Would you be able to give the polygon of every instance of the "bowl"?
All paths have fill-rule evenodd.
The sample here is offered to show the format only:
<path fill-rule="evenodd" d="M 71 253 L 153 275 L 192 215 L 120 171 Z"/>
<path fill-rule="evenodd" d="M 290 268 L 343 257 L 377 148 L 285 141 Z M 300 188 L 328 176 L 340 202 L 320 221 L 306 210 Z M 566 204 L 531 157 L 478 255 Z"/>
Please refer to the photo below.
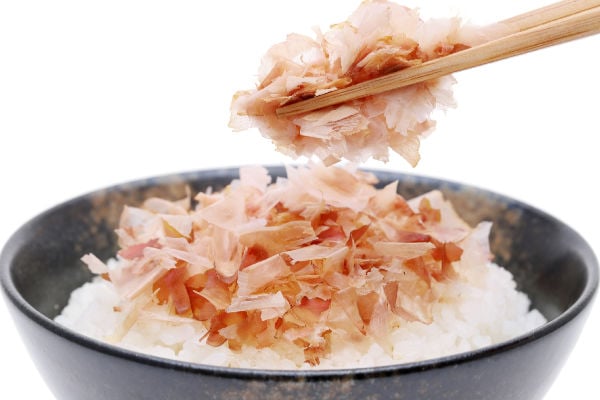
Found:
<path fill-rule="evenodd" d="M 41 375 L 57 399 L 219 399 L 412 399 L 541 399 L 557 375 L 580 334 L 591 307 L 598 284 L 598 262 L 589 245 L 573 230 L 548 214 L 510 198 L 471 186 L 429 178 L 373 170 L 382 185 L 398 179 L 399 193 L 409 198 L 437 188 L 443 192 L 466 221 L 473 225 L 482 220 L 491 220 L 494 225 L 491 237 L 491 246 L 497 262 L 513 273 L 519 289 L 528 294 L 534 306 L 549 320 L 542 327 L 508 341 L 478 350 L 426 361 L 371 368 L 349 368 L 340 370 L 288 371 L 228 368 L 181 362 L 133 352 L 94 340 L 60 326 L 52 320 L 67 303 L 70 292 L 90 279 L 91 275 L 79 260 L 84 253 L 93 252 L 101 258 L 108 258 L 117 251 L 114 230 L 124 204 L 138 204 L 152 195 L 175 199 L 184 197 L 187 185 L 194 192 L 211 187 L 220 189 L 237 177 L 238 168 L 186 173 L 148 179 L 120 185 L 91 193 L 58 205 L 28 222 L 9 239 L 0 257 L 0 278 L 7 304 L 25 344 Z M 271 175 L 284 176 L 284 167 L 271 167 Z"/>

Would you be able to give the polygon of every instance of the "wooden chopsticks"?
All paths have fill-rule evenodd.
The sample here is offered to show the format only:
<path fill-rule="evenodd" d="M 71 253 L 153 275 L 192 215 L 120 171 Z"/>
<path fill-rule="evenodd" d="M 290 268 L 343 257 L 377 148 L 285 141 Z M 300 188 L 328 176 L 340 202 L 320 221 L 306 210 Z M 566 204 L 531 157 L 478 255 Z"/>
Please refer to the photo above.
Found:
<path fill-rule="evenodd" d="M 284 117 L 296 115 L 414 84 L 489 63 L 591 35 L 600 33 L 600 0 L 566 0 L 501 21 L 508 27 L 511 33 L 489 42 L 386 75 L 330 92 L 305 100 L 283 106 L 276 110 L 277 116 Z"/>
<path fill-rule="evenodd" d="M 513 28 L 515 32 L 522 31 L 546 24 L 556 20 L 577 14 L 594 8 L 600 6 L 600 0 L 565 0 L 527 12 L 500 22 Z"/>

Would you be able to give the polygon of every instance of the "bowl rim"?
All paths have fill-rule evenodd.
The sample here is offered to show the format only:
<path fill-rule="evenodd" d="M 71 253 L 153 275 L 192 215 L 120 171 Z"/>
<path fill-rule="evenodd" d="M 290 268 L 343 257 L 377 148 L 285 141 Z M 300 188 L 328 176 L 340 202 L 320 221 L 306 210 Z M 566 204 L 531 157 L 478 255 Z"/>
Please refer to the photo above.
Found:
<path fill-rule="evenodd" d="M 556 222 L 569 230 L 585 245 L 589 260 L 585 265 L 587 276 L 583 290 L 575 302 L 552 320 L 537 328 L 508 340 L 478 349 L 421 361 L 366 367 L 330 369 L 267 369 L 228 367 L 171 359 L 134 351 L 87 336 L 65 327 L 44 315 L 25 300 L 14 285 L 11 274 L 14 242 L 22 232 L 47 215 L 84 199 L 120 190 L 126 187 L 130 190 L 147 186 L 151 184 L 164 185 L 191 180 L 203 176 L 215 179 L 236 177 L 239 167 L 227 167 L 168 174 L 119 183 L 86 193 L 60 203 L 35 216 L 26 222 L 11 235 L 0 252 L 0 285 L 5 296 L 24 316 L 44 329 L 66 340 L 96 352 L 151 366 L 198 374 L 246 379 L 292 380 L 365 379 L 383 375 L 407 374 L 453 366 L 474 361 L 520 347 L 537 340 L 557 330 L 571 321 L 592 303 L 598 290 L 599 280 L 599 272 L 598 259 L 585 239 L 565 223 L 546 212 L 521 201 L 498 193 L 488 189 L 444 179 L 388 170 L 365 169 L 365 171 L 375 173 L 379 179 L 407 180 L 471 190 L 497 198 L 533 212 L 546 219 Z M 284 166 L 266 166 L 272 176 L 284 172 Z"/>

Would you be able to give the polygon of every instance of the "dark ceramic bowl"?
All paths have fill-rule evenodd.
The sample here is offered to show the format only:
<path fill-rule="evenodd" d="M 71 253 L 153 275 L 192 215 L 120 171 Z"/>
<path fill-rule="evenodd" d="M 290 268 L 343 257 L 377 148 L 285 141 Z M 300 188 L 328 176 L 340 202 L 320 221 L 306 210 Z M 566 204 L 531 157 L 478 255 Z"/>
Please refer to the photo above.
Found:
<path fill-rule="evenodd" d="M 598 283 L 598 263 L 588 244 L 574 231 L 556 219 L 529 206 L 499 195 L 464 185 L 432 179 L 378 172 L 382 184 L 399 179 L 399 192 L 408 198 L 436 188 L 442 190 L 466 220 L 472 224 L 484 219 L 493 221 L 492 248 L 498 262 L 514 273 L 520 289 L 529 295 L 535 307 L 550 321 L 538 330 L 512 340 L 480 350 L 422 362 L 383 367 L 322 371 L 278 371 L 234 369 L 179 362 L 131 352 L 90 339 L 59 326 L 52 320 L 66 303 L 71 291 L 90 279 L 90 275 L 79 260 L 81 255 L 90 251 L 107 259 L 116 251 L 114 230 L 123 204 L 138 204 L 150 195 L 181 199 L 188 184 L 193 191 L 204 190 L 208 185 L 218 190 L 237 176 L 237 168 L 184 174 L 140 181 L 92 193 L 55 207 L 25 224 L 7 243 L 0 258 L 2 287 L 16 324 L 40 372 L 58 399 L 296 399 L 470 399 L 541 399 L 556 376 L 579 335 L 589 311 Z M 271 168 L 272 174 L 283 175 L 283 168 Z"/>

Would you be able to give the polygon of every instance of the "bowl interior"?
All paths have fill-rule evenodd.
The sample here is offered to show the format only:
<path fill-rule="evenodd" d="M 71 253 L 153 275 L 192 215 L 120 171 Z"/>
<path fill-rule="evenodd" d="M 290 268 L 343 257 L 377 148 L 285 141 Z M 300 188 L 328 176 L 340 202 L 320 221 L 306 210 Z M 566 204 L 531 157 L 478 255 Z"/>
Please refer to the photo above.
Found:
<path fill-rule="evenodd" d="M 82 255 L 91 252 L 102 258 L 109 258 L 117 251 L 114 231 L 124 204 L 136 205 L 152 195 L 176 200 L 185 196 L 187 186 L 194 193 L 210 187 L 218 191 L 238 175 L 237 169 L 223 169 L 156 178 L 121 185 L 80 197 L 58 206 L 32 220 L 16 233 L 4 249 L 4 260 L 10 260 L 9 278 L 18 292 L 28 304 L 48 318 L 54 318 L 67 303 L 70 292 L 90 279 L 91 275 L 80 260 Z M 491 243 L 496 262 L 510 270 L 515 276 L 519 289 L 528 294 L 533 304 L 551 321 L 574 304 L 593 280 L 597 280 L 597 262 L 589 247 L 578 234 L 556 219 L 538 210 L 503 196 L 460 184 L 388 172 L 377 172 L 381 186 L 399 179 L 399 192 L 408 199 L 433 189 L 440 189 L 453 203 L 460 215 L 472 225 L 484 220 L 493 221 Z M 284 176 L 284 168 L 270 168 L 271 175 Z"/>

